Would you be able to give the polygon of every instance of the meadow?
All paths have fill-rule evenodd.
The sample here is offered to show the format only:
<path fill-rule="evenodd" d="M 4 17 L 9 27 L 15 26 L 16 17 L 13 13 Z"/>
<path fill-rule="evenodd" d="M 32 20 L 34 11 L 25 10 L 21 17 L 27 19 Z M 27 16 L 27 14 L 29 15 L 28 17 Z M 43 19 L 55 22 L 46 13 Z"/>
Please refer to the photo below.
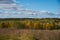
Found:
<path fill-rule="evenodd" d="M 6 18 L 4 19 L 0 19 L 0 40 L 60 40 L 60 19 L 58 18 L 40 18 L 42 19 L 36 18 L 38 19 L 34 18 Z"/>
<path fill-rule="evenodd" d="M 0 40 L 60 40 L 60 30 L 33 30 L 21 29 L 8 29 L 4 28 L 6 29 L 0 29 Z"/>

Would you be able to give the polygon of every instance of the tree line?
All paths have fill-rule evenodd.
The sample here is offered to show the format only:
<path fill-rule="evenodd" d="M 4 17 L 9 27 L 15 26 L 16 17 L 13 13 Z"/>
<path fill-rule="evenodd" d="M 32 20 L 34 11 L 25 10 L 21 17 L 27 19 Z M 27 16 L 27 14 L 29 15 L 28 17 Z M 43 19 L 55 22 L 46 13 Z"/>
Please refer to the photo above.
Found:
<path fill-rule="evenodd" d="M 52 30 L 53 29 L 60 29 L 60 19 L 52 19 L 54 18 L 50 19 L 44 19 L 46 18 L 42 19 L 15 19 L 17 20 L 13 19 L 8 20 L 10 19 L 4 19 L 0 20 L 0 28 L 10 28 L 23 29 L 42 29 L 40 30 L 46 29 L 44 30 L 48 29 Z"/>

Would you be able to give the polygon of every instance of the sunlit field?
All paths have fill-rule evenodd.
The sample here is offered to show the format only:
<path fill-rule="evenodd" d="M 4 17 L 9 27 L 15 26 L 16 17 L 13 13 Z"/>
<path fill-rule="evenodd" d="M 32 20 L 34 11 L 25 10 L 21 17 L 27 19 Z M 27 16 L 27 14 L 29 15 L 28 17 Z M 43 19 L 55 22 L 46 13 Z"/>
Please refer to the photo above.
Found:
<path fill-rule="evenodd" d="M 46 18 L 39 19 L 25 18 L 17 19 L 19 18 L 15 19 L 11 19 L 13 18 L 9 19 L 0 19 L 0 40 L 60 40 L 60 19 L 56 18 Z"/>
<path fill-rule="evenodd" d="M 4 28 L 6 29 L 0 29 L 0 40 L 60 40 L 60 30 L 33 30 L 21 29 L 8 29 Z"/>

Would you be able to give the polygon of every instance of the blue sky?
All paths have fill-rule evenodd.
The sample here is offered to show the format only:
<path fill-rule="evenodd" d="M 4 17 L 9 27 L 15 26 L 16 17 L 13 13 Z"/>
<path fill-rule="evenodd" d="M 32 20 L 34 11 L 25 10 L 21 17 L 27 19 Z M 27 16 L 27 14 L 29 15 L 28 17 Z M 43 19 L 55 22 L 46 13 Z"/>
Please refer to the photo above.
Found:
<path fill-rule="evenodd" d="M 23 5 L 24 8 L 35 10 L 42 10 L 49 11 L 55 13 L 55 12 L 59 12 L 60 8 L 59 10 L 60 4 L 60 0 L 16 0 L 16 3 L 19 4 Z"/>
<path fill-rule="evenodd" d="M 0 5 L 0 18 L 60 18 L 60 0 L 0 0 L 0 4 L 9 4 L 7 6 L 5 5 Z M 12 4 L 14 5 L 9 5 Z M 16 4 L 18 5 L 15 5 Z M 6 11 L 6 9 L 7 9 L 7 10 Z M 23 10 L 20 10 L 21 9 Z M 27 9 L 27 10 L 26 11 L 26 9 Z M 33 15 L 32 16 L 32 14 L 33 14 Z"/>

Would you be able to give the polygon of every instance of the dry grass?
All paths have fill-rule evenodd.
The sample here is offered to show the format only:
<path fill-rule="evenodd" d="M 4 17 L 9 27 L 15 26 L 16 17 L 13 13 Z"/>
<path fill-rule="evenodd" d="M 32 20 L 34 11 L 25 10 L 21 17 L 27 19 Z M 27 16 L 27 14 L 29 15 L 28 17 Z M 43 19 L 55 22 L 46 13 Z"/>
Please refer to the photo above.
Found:
<path fill-rule="evenodd" d="M 34 30 L 32 29 L 33 30 L 28 29 L 30 30 L 26 29 L 0 29 L 0 40 L 60 40 L 60 30 Z"/>

